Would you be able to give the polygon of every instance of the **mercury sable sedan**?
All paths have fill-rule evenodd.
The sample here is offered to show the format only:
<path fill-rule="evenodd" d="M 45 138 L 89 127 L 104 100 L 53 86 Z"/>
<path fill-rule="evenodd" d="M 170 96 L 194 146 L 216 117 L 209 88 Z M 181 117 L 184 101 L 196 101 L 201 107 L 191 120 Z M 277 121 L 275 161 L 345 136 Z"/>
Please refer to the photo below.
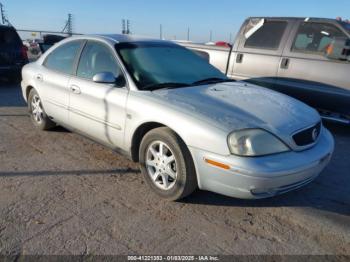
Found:
<path fill-rule="evenodd" d="M 270 197 L 302 187 L 316 178 L 329 162 L 334 148 L 333 138 L 328 130 L 322 126 L 320 116 L 315 110 L 292 98 L 265 88 L 230 80 L 197 54 L 172 42 L 151 40 L 119 35 L 71 37 L 57 44 L 45 53 L 39 60 L 24 67 L 22 85 L 23 95 L 27 102 L 33 124 L 39 129 L 46 130 L 58 124 L 84 135 L 117 151 L 124 153 L 139 164 L 146 180 L 151 188 L 162 197 L 171 200 L 182 199 L 198 188 L 238 198 L 253 199 Z"/>

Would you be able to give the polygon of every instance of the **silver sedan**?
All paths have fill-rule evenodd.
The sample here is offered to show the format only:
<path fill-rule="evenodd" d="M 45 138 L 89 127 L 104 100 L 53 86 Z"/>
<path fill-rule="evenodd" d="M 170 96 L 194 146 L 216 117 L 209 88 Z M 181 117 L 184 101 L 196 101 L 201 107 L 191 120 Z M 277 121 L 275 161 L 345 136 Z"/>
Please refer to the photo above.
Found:
<path fill-rule="evenodd" d="M 183 199 L 198 188 L 238 198 L 253 199 L 270 197 L 302 187 L 316 178 L 329 162 L 334 148 L 334 141 L 329 131 L 323 127 L 319 114 L 313 109 L 294 99 L 264 88 L 231 80 L 198 55 L 172 42 L 152 40 L 120 35 L 71 37 L 57 44 L 45 53 L 39 60 L 24 67 L 22 85 L 23 95 L 27 102 L 33 123 L 39 129 L 46 130 L 58 125 L 79 133 L 128 156 L 133 160 L 140 163 L 141 170 L 151 188 L 162 197 L 171 200 Z"/>

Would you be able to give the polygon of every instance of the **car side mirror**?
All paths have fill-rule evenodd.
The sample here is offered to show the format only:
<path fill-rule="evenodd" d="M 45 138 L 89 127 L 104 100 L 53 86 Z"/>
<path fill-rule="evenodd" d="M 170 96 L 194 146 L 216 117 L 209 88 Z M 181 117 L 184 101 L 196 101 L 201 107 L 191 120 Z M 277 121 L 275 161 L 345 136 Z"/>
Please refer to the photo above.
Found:
<path fill-rule="evenodd" d="M 97 73 L 97 74 L 93 76 L 93 81 L 96 83 L 115 84 L 116 82 L 116 76 L 114 76 L 114 74 L 110 72 L 100 72 L 102 73 Z"/>
<path fill-rule="evenodd" d="M 335 38 L 328 47 L 327 47 L 325 56 L 329 59 L 336 60 L 340 60 L 344 61 L 349 60 L 350 52 L 350 39 L 344 38 Z"/>

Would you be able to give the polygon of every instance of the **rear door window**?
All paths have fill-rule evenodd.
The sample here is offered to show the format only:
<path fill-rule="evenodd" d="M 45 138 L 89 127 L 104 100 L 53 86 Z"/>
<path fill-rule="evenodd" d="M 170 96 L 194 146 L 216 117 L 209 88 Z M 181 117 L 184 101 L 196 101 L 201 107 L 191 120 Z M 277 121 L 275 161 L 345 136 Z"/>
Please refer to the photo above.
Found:
<path fill-rule="evenodd" d="M 51 52 L 46 59 L 44 63 L 44 66 L 49 69 L 60 72 L 66 74 L 73 74 L 74 65 L 76 57 L 81 47 L 82 43 L 82 41 L 74 41 L 67 43 L 60 46 Z"/>
<path fill-rule="evenodd" d="M 298 30 L 292 49 L 293 52 L 309 53 L 320 54 L 324 54 L 331 43 L 333 39 L 339 37 L 346 38 L 346 35 L 342 31 L 332 24 L 322 23 L 305 22 L 301 24 Z"/>
<path fill-rule="evenodd" d="M 246 32 L 246 39 L 244 47 L 247 48 L 264 49 L 277 50 L 279 47 L 283 36 L 288 24 L 286 21 L 263 21 L 259 26 L 259 22 L 254 26 L 257 26 L 257 30 L 255 32 L 254 27 L 249 28 L 249 30 L 253 30 L 253 34 L 249 34 L 249 32 Z"/>

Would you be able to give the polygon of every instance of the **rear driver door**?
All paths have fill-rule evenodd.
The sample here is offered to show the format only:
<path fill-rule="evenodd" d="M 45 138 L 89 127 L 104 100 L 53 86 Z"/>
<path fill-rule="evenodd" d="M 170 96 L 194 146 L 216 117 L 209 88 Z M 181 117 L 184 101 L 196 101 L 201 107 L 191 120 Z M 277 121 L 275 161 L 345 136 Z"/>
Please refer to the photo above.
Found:
<path fill-rule="evenodd" d="M 68 124 L 69 89 L 68 85 L 70 77 L 73 76 L 75 64 L 84 41 L 80 40 L 74 40 L 59 46 L 48 55 L 40 68 L 34 77 L 35 77 L 35 86 L 42 100 L 46 113 L 53 118 L 56 123 Z"/>

